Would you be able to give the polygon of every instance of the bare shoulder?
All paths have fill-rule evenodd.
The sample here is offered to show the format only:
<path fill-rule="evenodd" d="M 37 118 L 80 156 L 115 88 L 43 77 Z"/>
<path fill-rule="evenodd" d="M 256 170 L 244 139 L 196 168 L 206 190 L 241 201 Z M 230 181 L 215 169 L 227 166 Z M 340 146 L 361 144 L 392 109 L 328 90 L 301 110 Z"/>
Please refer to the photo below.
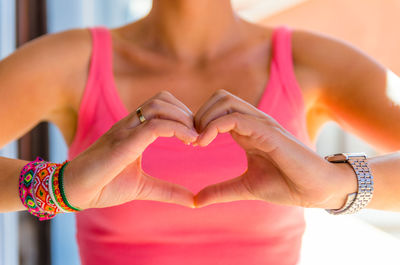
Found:
<path fill-rule="evenodd" d="M 54 34 L 48 34 L 33 40 L 23 45 L 8 57 L 1 61 L 1 66 L 7 65 L 12 67 L 14 63 L 19 63 L 22 59 L 27 67 L 31 66 L 29 64 L 35 65 L 41 68 L 51 68 L 57 63 L 58 67 L 52 70 L 63 69 L 72 63 L 77 64 L 85 59 L 81 57 L 86 57 L 90 56 L 91 42 L 90 33 L 86 30 L 81 29 L 77 30 L 72 30 Z"/>
<path fill-rule="evenodd" d="M 0 63 L 0 72 L 3 67 L 11 70 L 15 70 L 20 73 L 23 72 L 26 81 L 36 81 L 40 86 L 40 90 L 53 89 L 60 89 L 59 93 L 66 93 L 79 92 L 79 88 L 83 88 L 82 85 L 86 76 L 91 54 L 91 41 L 90 32 L 85 29 L 76 29 L 54 34 L 49 34 L 38 38 L 22 46 L 14 53 Z"/>
<path fill-rule="evenodd" d="M 91 36 L 88 30 L 80 29 L 54 34 L 49 34 L 34 40 L 22 46 L 9 56 L 0 61 L 0 112 L 10 114 L 6 116 L 0 116 L 0 122 L 4 124 L 3 133 L 0 137 L 0 146 L 8 141 L 20 136 L 40 121 L 52 121 L 58 125 L 62 123 L 65 128 L 75 127 L 72 117 L 77 109 L 85 86 L 91 54 Z M 66 134 L 72 135 L 73 131 Z"/>
<path fill-rule="evenodd" d="M 337 86 L 337 82 L 344 82 L 361 78 L 358 80 L 366 80 L 366 73 L 376 73 L 384 69 L 378 62 L 358 48 L 347 42 L 324 34 L 303 30 L 293 30 L 292 41 L 293 57 L 296 68 L 300 75 L 300 79 L 304 78 L 311 79 L 307 82 L 319 83 L 321 87 L 327 87 L 327 83 Z"/>

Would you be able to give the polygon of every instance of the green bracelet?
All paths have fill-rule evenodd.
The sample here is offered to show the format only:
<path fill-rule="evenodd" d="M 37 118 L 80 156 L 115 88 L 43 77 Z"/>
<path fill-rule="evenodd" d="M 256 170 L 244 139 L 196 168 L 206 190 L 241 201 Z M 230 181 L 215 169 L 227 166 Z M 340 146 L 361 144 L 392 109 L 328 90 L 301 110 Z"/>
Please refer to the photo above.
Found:
<path fill-rule="evenodd" d="M 67 206 L 76 211 L 81 211 L 81 209 L 75 207 L 70 204 L 67 199 L 65 194 L 64 187 L 63 176 L 65 167 L 68 165 L 68 162 L 61 167 L 59 175 L 59 186 L 61 195 L 64 202 Z"/>

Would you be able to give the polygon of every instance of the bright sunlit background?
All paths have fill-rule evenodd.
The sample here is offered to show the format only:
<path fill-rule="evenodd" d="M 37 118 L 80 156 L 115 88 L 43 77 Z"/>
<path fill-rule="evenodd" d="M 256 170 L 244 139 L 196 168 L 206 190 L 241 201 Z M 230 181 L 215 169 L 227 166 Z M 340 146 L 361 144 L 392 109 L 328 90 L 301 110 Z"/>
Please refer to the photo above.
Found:
<path fill-rule="evenodd" d="M 379 34 L 376 28 L 364 22 L 385 23 L 391 16 L 384 17 L 386 8 L 393 9 L 389 4 L 397 2 L 390 0 L 371 0 L 367 1 L 355 0 L 247 0 L 232 0 L 240 15 L 252 21 L 270 25 L 284 24 L 321 31 L 344 39 L 353 43 L 372 55 L 399 74 L 400 65 L 383 51 L 385 45 L 394 45 L 393 42 L 384 41 L 380 42 L 381 37 L 376 34 L 392 35 L 397 33 L 388 28 L 380 28 Z M 308 226 L 304 239 L 301 264 L 307 265 L 322 264 L 400 264 L 400 214 L 366 210 L 354 216 L 330 216 L 322 210 L 305 210 Z M 151 7 L 151 0 L 74 0 L 62 1 L 50 0 L 47 5 L 48 31 L 52 33 L 78 27 L 88 27 L 98 25 L 114 27 L 139 19 L 147 13 Z M 57 265 L 65 264 L 78 265 L 79 261 L 75 239 L 74 215 L 60 215 L 52 221 L 52 264 Z M 372 148 L 353 136 L 345 133 L 336 125 L 332 123 L 324 127 L 317 144 L 317 150 L 322 155 L 340 152 L 365 152 L 369 155 L 377 154 Z M 16 235 L 16 214 L 1 214 L 0 219 L 0 255 L 2 264 L 13 265 L 18 263 L 13 249 L 17 249 L 13 240 Z M 10 40 L 15 39 L 10 29 L 14 20 L 11 1 L 4 0 L 0 2 L 0 48 L 2 58 L 12 51 L 15 44 Z M 55 127 L 50 127 L 50 149 L 51 161 L 62 162 L 66 157 L 66 147 L 61 136 Z M 14 144 L 0 151 L 0 155 L 13 157 L 16 153 Z M 339 17 L 344 18 L 351 17 L 351 26 L 348 27 L 345 20 L 341 21 Z M 327 15 L 338 11 L 337 19 L 333 19 Z M 390 92 L 399 97 L 400 88 Z M 400 11 L 400 5 L 396 3 L 397 11 Z M 315 16 L 319 21 L 311 19 Z"/>

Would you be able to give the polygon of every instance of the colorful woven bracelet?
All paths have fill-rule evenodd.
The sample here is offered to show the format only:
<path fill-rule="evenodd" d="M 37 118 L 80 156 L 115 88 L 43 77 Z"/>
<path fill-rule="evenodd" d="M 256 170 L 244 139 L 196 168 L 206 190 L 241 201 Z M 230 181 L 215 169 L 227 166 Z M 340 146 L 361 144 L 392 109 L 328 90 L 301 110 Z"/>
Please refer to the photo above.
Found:
<path fill-rule="evenodd" d="M 64 170 L 68 163 L 68 161 L 66 161 L 60 166 L 62 167 L 58 167 L 53 176 L 52 183 L 52 187 L 54 196 L 57 203 L 64 211 L 69 212 L 77 212 L 81 210 L 77 208 L 72 206 L 68 201 L 65 195 L 63 183 L 63 176 Z"/>
<path fill-rule="evenodd" d="M 64 171 L 69 162 L 67 162 L 63 164 L 60 170 L 59 178 L 60 190 L 64 203 L 71 209 L 76 212 L 79 211 L 81 211 L 82 210 L 71 205 L 67 199 L 64 188 Z"/>
<path fill-rule="evenodd" d="M 35 181 L 35 175 L 37 174 L 38 170 L 43 169 L 43 165 L 46 163 L 39 157 L 33 161 L 24 166 L 24 168 L 22 169 L 19 181 L 19 193 L 21 201 L 28 210 L 28 212 L 37 217 L 39 217 L 39 220 L 47 220 L 53 218 L 56 214 L 53 212 L 47 212 L 42 209 L 38 204 L 36 198 L 34 186 L 39 187 Z"/>
<path fill-rule="evenodd" d="M 49 182 L 49 188 L 48 188 L 50 196 L 52 200 L 58 209 L 63 213 L 67 213 L 69 211 L 64 210 L 59 204 L 54 193 L 53 185 L 53 181 L 54 175 L 58 175 L 59 173 L 59 168 L 60 170 L 62 163 L 54 172 L 50 177 Z"/>
<path fill-rule="evenodd" d="M 36 173 L 34 177 L 33 186 L 33 192 L 35 200 L 37 205 L 42 211 L 54 214 L 60 213 L 61 212 L 54 202 L 50 195 L 49 184 L 50 178 L 53 174 L 59 165 L 59 164 L 44 162 L 39 165 Z"/>

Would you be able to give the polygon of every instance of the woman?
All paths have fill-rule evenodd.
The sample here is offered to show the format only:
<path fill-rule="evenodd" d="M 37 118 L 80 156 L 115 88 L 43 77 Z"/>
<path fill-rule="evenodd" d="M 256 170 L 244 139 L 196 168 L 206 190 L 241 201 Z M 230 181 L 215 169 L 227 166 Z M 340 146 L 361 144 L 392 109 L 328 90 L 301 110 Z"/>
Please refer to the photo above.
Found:
<path fill-rule="evenodd" d="M 155 0 L 150 14 L 140 21 L 111 31 L 104 29 L 76 30 L 48 36 L 32 42 L 0 63 L 0 110 L 3 127 L 0 137 L 0 146 L 18 137 L 42 120 L 51 121 L 59 127 L 69 145 L 71 162 L 65 171 L 65 190 L 71 204 L 85 210 L 77 214 L 78 240 L 83 264 L 107 263 L 112 264 L 205 264 L 209 263 L 232 264 L 296 264 L 298 257 L 304 225 L 302 212 L 299 208 L 269 204 L 261 200 L 240 201 L 194 209 L 154 201 L 166 201 L 193 207 L 192 194 L 211 184 L 235 178 L 247 171 L 258 181 L 272 172 L 274 164 L 259 149 L 266 137 L 246 129 L 240 138 L 236 133 L 215 135 L 237 127 L 240 122 L 231 119 L 243 119 L 244 124 L 255 124 L 261 120 L 268 122 L 270 115 L 298 140 L 310 146 L 321 126 L 328 120 L 336 121 L 349 131 L 357 134 L 376 146 L 388 150 L 400 149 L 400 109 L 394 106 L 386 94 L 386 70 L 375 61 L 348 45 L 326 37 L 307 32 L 265 28 L 241 20 L 234 14 L 229 0 L 190 1 L 186 0 L 165 1 Z M 274 194 L 294 194 L 284 178 L 275 178 L 270 182 L 264 182 Z M 340 208 L 345 198 L 327 199 L 328 194 L 317 194 L 313 203 L 332 209 Z M 16 176 L 26 161 L 2 160 L 1 164 L 13 168 L 6 176 Z M 22 208 L 15 191 L 9 194 L 14 200 L 2 209 L 15 210 Z M 199 147 L 186 146 L 174 138 L 155 138 L 174 135 L 184 142 L 198 142 Z M 203 191 L 197 198 L 198 205 L 208 204 L 207 193 Z M 344 172 L 343 167 L 334 167 L 324 161 L 320 164 L 334 172 Z M 239 191 L 242 199 L 256 198 L 243 189 Z M 342 193 L 349 193 L 354 187 L 346 177 L 348 184 Z M 228 124 L 224 126 L 215 121 L 226 117 Z M 17 186 L 15 178 L 9 177 L 5 182 Z M 142 123 L 134 111 L 140 106 L 141 113 Z M 225 201 L 236 199 L 236 195 L 219 199 Z M 287 200 L 280 203 L 294 204 Z"/>

